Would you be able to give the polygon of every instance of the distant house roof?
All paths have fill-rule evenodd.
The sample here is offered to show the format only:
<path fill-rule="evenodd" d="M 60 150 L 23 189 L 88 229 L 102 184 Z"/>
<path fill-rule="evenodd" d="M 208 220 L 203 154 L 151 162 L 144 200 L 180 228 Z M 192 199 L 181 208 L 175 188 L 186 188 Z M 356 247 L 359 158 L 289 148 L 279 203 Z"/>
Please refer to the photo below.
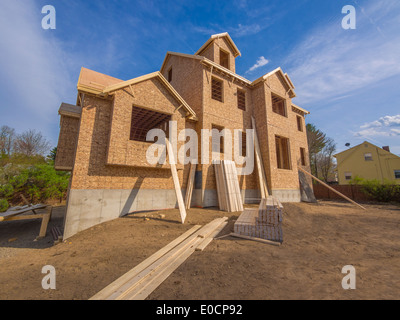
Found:
<path fill-rule="evenodd" d="M 196 55 L 200 55 L 215 39 L 222 38 L 226 38 L 227 41 L 231 47 L 233 51 L 235 59 L 237 56 L 241 56 L 241 54 L 239 50 L 235 44 L 232 39 L 226 31 L 225 33 L 215 34 L 211 36 L 195 54 Z"/>
<path fill-rule="evenodd" d="M 388 153 L 396 157 L 398 157 L 398 156 L 388 151 L 373 144 L 367 141 L 364 141 L 364 142 L 353 147 L 338 153 L 333 156 L 336 157 L 339 155 L 343 155 L 344 154 L 353 152 L 356 149 L 362 145 L 366 144 L 371 145 L 379 149 L 384 152 Z"/>

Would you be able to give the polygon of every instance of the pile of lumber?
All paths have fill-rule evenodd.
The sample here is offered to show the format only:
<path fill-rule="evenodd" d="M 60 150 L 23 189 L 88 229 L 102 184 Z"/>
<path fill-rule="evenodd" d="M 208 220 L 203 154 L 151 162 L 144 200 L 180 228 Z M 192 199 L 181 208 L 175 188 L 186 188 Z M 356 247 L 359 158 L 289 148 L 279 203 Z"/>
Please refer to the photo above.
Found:
<path fill-rule="evenodd" d="M 195 226 L 185 233 L 160 250 L 119 278 L 91 298 L 90 300 L 144 300 L 195 251 L 203 251 L 206 246 L 218 235 L 227 224 L 227 217 L 216 219 L 204 226 Z"/>
<path fill-rule="evenodd" d="M 237 174 L 236 165 L 234 161 L 222 160 L 213 160 L 217 189 L 218 201 L 220 210 L 228 212 L 234 212 L 243 211 L 243 203 Z"/>
<path fill-rule="evenodd" d="M 283 221 L 283 207 L 279 200 L 272 196 L 262 199 L 258 209 L 246 209 L 239 217 L 234 226 L 234 234 L 274 241 L 282 243 L 283 239 L 282 223 Z"/>

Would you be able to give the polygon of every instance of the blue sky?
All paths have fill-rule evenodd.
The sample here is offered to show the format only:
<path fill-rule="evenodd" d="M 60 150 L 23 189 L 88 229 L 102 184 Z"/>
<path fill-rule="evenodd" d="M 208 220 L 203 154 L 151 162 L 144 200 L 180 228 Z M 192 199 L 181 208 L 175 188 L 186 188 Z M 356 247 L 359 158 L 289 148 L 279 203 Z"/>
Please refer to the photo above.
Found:
<path fill-rule="evenodd" d="M 354 146 L 366 140 L 379 146 L 389 145 L 393 153 L 400 154 L 400 0 L 348 0 L 325 1 L 317 0 L 257 1 L 253 0 L 205 1 L 144 1 L 110 0 L 106 1 L 60 0 L 1 0 L 0 5 L 0 112 L 0 125 L 6 124 L 21 132 L 29 128 L 40 130 L 56 146 L 58 137 L 59 119 L 57 112 L 61 102 L 76 103 L 76 83 L 82 66 L 125 80 L 159 70 L 167 51 L 172 51 L 193 54 L 214 33 L 228 31 L 243 55 L 236 59 L 236 72 L 250 80 L 254 80 L 279 66 L 289 74 L 296 87 L 297 96 L 293 102 L 309 110 L 311 114 L 307 119 L 336 141 L 338 152 L 344 150 L 347 142 Z M 49 4 L 56 8 L 56 30 L 45 30 L 41 28 L 42 7 Z M 355 30 L 344 30 L 340 24 L 344 16 L 341 8 L 346 5 L 353 5 L 356 9 L 357 26 Z"/>

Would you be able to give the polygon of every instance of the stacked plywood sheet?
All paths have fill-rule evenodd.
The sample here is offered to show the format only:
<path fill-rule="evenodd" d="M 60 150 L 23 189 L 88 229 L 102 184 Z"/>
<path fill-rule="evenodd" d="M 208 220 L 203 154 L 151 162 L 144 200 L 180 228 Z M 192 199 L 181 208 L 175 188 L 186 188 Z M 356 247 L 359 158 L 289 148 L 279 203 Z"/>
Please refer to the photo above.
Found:
<path fill-rule="evenodd" d="M 234 212 L 243 211 L 243 204 L 237 174 L 236 165 L 234 161 L 222 160 L 221 161 L 213 161 L 217 187 L 217 191 L 219 206 L 220 210 L 228 212 Z"/>
<path fill-rule="evenodd" d="M 283 214 L 282 215 L 283 207 L 279 201 L 279 200 L 271 196 L 262 200 L 258 209 L 246 209 L 237 220 L 234 226 L 234 232 L 237 234 L 257 238 L 280 242 L 283 243 L 283 234 L 282 230 Z"/>

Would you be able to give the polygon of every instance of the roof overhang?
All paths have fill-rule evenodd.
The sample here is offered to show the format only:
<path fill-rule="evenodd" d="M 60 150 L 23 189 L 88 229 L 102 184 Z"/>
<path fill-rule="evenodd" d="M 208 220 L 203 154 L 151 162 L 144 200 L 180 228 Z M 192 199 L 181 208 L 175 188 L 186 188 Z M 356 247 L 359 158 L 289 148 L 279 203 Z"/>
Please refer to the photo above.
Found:
<path fill-rule="evenodd" d="M 292 107 L 296 109 L 302 113 L 304 113 L 306 115 L 310 114 L 310 112 L 292 103 L 292 105 L 291 103 Z"/>
<path fill-rule="evenodd" d="M 62 115 L 76 118 L 80 118 L 81 114 L 81 107 L 78 106 L 65 103 L 62 103 L 58 111 L 59 115 Z"/>

